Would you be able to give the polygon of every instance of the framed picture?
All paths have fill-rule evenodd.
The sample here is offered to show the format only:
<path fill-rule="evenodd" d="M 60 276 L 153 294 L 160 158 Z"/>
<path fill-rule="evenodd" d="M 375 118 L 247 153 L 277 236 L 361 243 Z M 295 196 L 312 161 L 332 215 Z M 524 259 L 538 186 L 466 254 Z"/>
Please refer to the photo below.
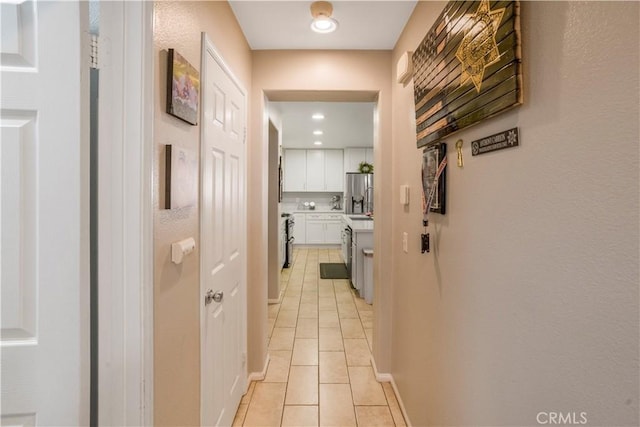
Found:
<path fill-rule="evenodd" d="M 165 169 L 166 173 L 165 200 L 165 209 L 177 209 L 196 205 L 197 200 L 198 184 L 199 177 L 198 172 L 198 160 L 195 151 L 190 150 L 174 145 L 166 145 L 166 158 Z"/>
<path fill-rule="evenodd" d="M 446 162 L 438 178 L 439 167 L 446 157 L 446 143 L 442 143 L 429 146 L 423 150 L 422 175 L 423 199 L 423 215 L 427 215 L 427 208 L 430 212 L 434 212 L 445 215 L 446 210 Z"/>
<path fill-rule="evenodd" d="M 198 71 L 178 53 L 173 49 L 168 49 L 167 97 L 167 113 L 193 125 L 197 125 L 200 82 Z"/>

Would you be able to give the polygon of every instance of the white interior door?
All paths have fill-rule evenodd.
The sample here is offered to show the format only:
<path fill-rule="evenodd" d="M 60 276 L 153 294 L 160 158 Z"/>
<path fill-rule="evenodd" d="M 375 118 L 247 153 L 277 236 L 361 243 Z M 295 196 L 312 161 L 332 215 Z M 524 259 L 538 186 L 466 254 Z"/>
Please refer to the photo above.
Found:
<path fill-rule="evenodd" d="M 246 387 L 246 352 L 245 321 L 246 265 L 245 242 L 246 231 L 245 212 L 245 135 L 246 107 L 244 91 L 237 85 L 220 58 L 215 52 L 207 37 L 203 34 L 202 83 L 202 104 L 201 209 L 202 323 L 202 358 L 201 362 L 202 400 L 202 425 L 231 425 L 240 401 Z"/>
<path fill-rule="evenodd" d="M 86 76 L 81 70 L 81 21 L 89 23 L 81 2 L 54 2 L 12 1 L 0 4 L 1 25 L 0 64 L 1 81 L 0 118 L 0 250 L 1 326 L 0 339 L 1 361 L 1 425 L 89 425 L 89 377 L 88 180 L 88 144 L 80 122 L 87 105 Z"/>

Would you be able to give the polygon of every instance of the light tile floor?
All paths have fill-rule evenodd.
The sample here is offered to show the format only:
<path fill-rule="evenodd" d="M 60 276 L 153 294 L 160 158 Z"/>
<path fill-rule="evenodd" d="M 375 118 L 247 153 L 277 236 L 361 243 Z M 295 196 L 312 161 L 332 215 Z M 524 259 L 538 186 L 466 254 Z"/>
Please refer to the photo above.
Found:
<path fill-rule="evenodd" d="M 377 383 L 370 361 L 373 311 L 350 287 L 348 280 L 328 280 L 319 278 L 319 262 L 342 262 L 339 249 L 294 249 L 294 265 L 281 273 L 281 284 L 284 294 L 280 304 L 269 304 L 269 349 L 270 359 L 265 379 L 251 384 L 239 407 L 233 425 L 254 427 L 273 426 L 334 426 L 338 427 L 359 426 L 406 426 L 392 387 L 389 383 Z"/>

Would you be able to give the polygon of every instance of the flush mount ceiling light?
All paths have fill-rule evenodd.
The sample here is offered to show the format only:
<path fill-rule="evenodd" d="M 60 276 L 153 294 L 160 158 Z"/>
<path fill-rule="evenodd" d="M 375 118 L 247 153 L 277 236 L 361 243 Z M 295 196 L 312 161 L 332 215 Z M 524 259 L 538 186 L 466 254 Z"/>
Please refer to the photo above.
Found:
<path fill-rule="evenodd" d="M 314 145 L 318 145 L 317 146 L 324 144 L 320 141 L 316 141 L 315 140 Z"/>
<path fill-rule="evenodd" d="M 326 1 L 315 1 L 310 5 L 311 14 L 314 18 L 311 23 L 311 29 L 315 32 L 324 34 L 333 32 L 337 29 L 338 23 L 331 15 L 333 11 L 333 7 L 331 3 Z"/>
<path fill-rule="evenodd" d="M 320 120 L 324 119 L 324 115 L 320 113 L 317 113 L 312 115 L 312 119 L 316 120 Z"/>
<path fill-rule="evenodd" d="M 323 131 L 321 130 L 314 130 L 313 133 L 315 135 L 323 135 Z"/>

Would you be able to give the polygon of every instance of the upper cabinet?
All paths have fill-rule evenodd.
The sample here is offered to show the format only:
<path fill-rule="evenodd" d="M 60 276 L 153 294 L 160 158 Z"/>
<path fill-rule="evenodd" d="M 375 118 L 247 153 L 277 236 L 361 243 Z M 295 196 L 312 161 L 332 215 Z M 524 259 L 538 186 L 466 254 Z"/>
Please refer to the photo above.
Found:
<path fill-rule="evenodd" d="M 295 192 L 299 192 L 306 191 L 306 176 L 307 172 L 306 159 L 306 150 L 288 149 L 284 151 L 284 191 Z"/>
<path fill-rule="evenodd" d="M 344 171 L 343 154 L 342 150 L 317 150 L 286 149 L 284 157 L 284 191 L 291 192 L 342 192 L 344 188 Z"/>
<path fill-rule="evenodd" d="M 325 183 L 325 159 L 324 150 L 306 150 L 307 154 L 306 161 L 306 191 L 317 192 L 325 191 L 326 188 Z"/>
<path fill-rule="evenodd" d="M 360 163 L 364 161 L 372 165 L 374 164 L 373 155 L 373 148 L 345 148 L 344 151 L 344 172 L 359 172 L 358 168 Z"/>
<path fill-rule="evenodd" d="M 343 150 L 323 150 L 325 157 L 324 161 L 325 191 L 338 192 L 344 192 L 344 180 L 343 157 Z"/>

